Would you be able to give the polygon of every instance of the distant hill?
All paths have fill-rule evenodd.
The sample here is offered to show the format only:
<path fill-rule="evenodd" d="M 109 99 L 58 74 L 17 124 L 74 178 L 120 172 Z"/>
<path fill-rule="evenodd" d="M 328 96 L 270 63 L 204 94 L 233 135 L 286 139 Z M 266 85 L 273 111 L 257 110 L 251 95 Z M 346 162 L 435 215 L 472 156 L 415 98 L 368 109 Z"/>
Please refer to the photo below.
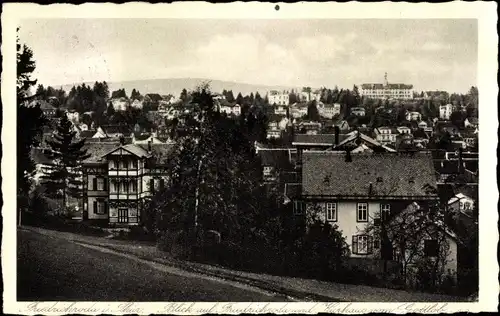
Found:
<path fill-rule="evenodd" d="M 120 89 L 124 89 L 129 97 L 132 89 L 136 89 L 143 95 L 147 93 L 158 93 L 163 95 L 170 94 L 177 96 L 179 96 L 183 88 L 190 90 L 195 88 L 204 82 L 210 82 L 211 91 L 221 93 L 223 89 L 232 90 L 235 98 L 240 91 L 244 95 L 257 92 L 263 96 L 270 90 L 289 90 L 294 89 L 297 91 L 302 88 L 295 87 L 259 85 L 226 81 L 195 78 L 173 78 L 169 79 L 160 79 L 140 80 L 116 82 L 108 82 L 110 92 Z M 72 87 L 82 83 L 77 83 L 62 85 L 63 90 L 69 91 Z M 93 86 L 94 82 L 85 82 L 86 85 Z"/>

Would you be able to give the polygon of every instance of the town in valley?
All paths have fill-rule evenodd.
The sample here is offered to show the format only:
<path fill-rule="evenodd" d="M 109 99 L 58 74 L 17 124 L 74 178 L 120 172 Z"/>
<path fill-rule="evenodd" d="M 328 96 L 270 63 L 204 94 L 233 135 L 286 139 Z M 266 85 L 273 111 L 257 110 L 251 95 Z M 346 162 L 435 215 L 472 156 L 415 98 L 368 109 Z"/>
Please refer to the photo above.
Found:
<path fill-rule="evenodd" d="M 315 85 L 308 84 L 239 84 L 233 80 L 191 79 L 177 82 L 168 92 L 160 87 L 170 79 L 148 85 L 139 80 L 127 83 L 100 79 L 56 85 L 37 81 L 35 69 L 44 63 L 29 40 L 17 43 L 17 152 L 18 300 L 161 301 L 286 301 L 291 300 L 340 301 L 462 301 L 478 299 L 478 206 L 479 148 L 478 89 L 474 82 L 464 92 L 422 87 L 389 67 L 349 85 L 332 80 Z"/>

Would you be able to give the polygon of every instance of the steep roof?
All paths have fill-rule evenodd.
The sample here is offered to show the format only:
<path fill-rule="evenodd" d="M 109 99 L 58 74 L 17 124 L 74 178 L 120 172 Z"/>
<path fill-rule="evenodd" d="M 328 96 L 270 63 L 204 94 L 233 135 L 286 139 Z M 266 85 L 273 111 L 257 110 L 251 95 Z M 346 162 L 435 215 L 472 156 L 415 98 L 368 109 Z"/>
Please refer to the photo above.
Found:
<path fill-rule="evenodd" d="M 347 198 L 351 197 L 380 198 L 409 198 L 413 197 L 428 198 L 437 198 L 436 193 L 430 194 L 428 188 L 436 188 L 436 180 L 430 155 L 426 154 L 400 155 L 392 153 L 351 154 L 352 161 L 346 162 L 346 152 L 308 151 L 303 153 L 303 167 L 302 171 L 303 185 L 303 194 L 307 196 L 326 196 Z M 370 193 L 370 183 L 372 183 L 372 188 Z"/>
<path fill-rule="evenodd" d="M 85 131 L 81 131 L 79 135 L 82 138 L 91 138 L 96 132 L 97 131 L 86 130 Z"/>
<path fill-rule="evenodd" d="M 125 125 L 105 125 L 101 126 L 102 130 L 107 134 L 114 134 L 118 133 L 125 134 L 129 134 L 133 131 L 132 130 L 129 126 Z"/>
<path fill-rule="evenodd" d="M 151 154 L 149 158 L 149 161 L 155 164 L 165 164 L 170 156 L 174 148 L 174 143 L 166 143 L 162 144 L 151 144 Z M 139 145 L 134 145 L 141 148 L 145 151 L 149 150 L 148 149 L 148 145 L 146 144 L 137 144 Z"/>
<path fill-rule="evenodd" d="M 276 168 L 283 169 L 287 169 L 292 167 L 290 159 L 290 150 L 277 150 L 273 149 L 269 150 L 264 149 L 260 149 L 258 153 L 260 157 L 263 166 L 272 166 Z"/>
<path fill-rule="evenodd" d="M 91 155 L 91 156 L 84 161 L 84 163 L 88 163 L 99 162 L 102 160 L 102 156 L 116 148 L 120 146 L 120 142 L 90 142 L 92 143 L 85 142 L 85 144 L 83 148 L 87 150 L 87 153 Z"/>

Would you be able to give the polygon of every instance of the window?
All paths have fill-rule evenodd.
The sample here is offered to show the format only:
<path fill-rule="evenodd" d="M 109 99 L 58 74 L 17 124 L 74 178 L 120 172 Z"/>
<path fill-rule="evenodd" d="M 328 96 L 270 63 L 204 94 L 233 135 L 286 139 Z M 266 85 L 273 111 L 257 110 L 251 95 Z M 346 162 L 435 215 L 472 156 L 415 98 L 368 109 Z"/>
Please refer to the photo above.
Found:
<path fill-rule="evenodd" d="M 121 167 L 122 169 L 126 169 L 127 167 L 127 161 L 128 160 L 124 159 L 119 163 L 121 163 Z"/>
<path fill-rule="evenodd" d="M 111 192 L 118 192 L 119 190 L 119 185 L 118 181 L 114 180 L 112 181 L 113 187 L 113 191 Z"/>
<path fill-rule="evenodd" d="M 328 202 L 325 206 L 326 210 L 326 220 L 329 221 L 337 221 L 337 204 Z"/>
<path fill-rule="evenodd" d="M 154 181 L 155 183 L 154 179 L 150 179 L 149 182 L 149 188 L 150 192 L 153 192 L 154 194 L 155 190 L 155 186 Z"/>
<path fill-rule="evenodd" d="M 134 193 L 137 192 L 137 185 L 136 181 L 131 181 L 130 184 L 130 192 Z"/>
<path fill-rule="evenodd" d="M 94 214 L 102 215 L 106 214 L 107 208 L 107 202 L 102 200 L 96 200 L 98 201 L 94 201 L 93 206 Z"/>
<path fill-rule="evenodd" d="M 367 222 L 368 218 L 368 207 L 367 203 L 358 203 L 357 206 L 357 221 L 360 222 Z"/>
<path fill-rule="evenodd" d="M 424 253 L 426 257 L 437 257 L 438 255 L 438 244 L 437 240 L 425 240 L 424 243 Z"/>
<path fill-rule="evenodd" d="M 116 164 L 114 160 L 110 160 L 109 163 L 109 167 L 110 169 L 114 169 L 116 168 Z"/>
<path fill-rule="evenodd" d="M 163 190 L 165 186 L 165 181 L 162 177 L 162 179 L 160 179 L 160 183 L 159 186 L 160 190 Z"/>
<path fill-rule="evenodd" d="M 132 168 L 137 169 L 137 165 L 138 166 L 137 160 L 133 159 L 132 162 Z"/>
<path fill-rule="evenodd" d="M 263 173 L 265 177 L 271 176 L 272 169 L 273 168 L 269 166 L 265 166 L 263 169 Z"/>
<path fill-rule="evenodd" d="M 353 236 L 352 237 L 352 253 L 354 254 L 358 254 L 362 255 L 371 254 L 373 251 L 373 238 L 372 236 L 364 235 L 355 235 Z"/>
<path fill-rule="evenodd" d="M 104 190 L 105 190 L 105 179 L 103 178 L 97 178 L 97 190 L 101 191 Z"/>
<path fill-rule="evenodd" d="M 127 223 L 128 221 L 128 209 L 126 208 L 119 208 L 118 211 L 118 222 L 121 223 Z"/>
<path fill-rule="evenodd" d="M 122 184 L 122 189 L 123 193 L 128 193 L 129 189 L 129 183 L 127 181 L 123 181 Z"/>
<path fill-rule="evenodd" d="M 302 201 L 294 201 L 294 214 L 297 215 L 302 215 L 305 210 L 305 203 Z"/>
<path fill-rule="evenodd" d="M 471 203 L 469 202 L 464 202 L 464 210 L 470 210 L 471 208 Z"/>
<path fill-rule="evenodd" d="M 383 221 L 387 221 L 389 217 L 390 213 L 390 204 L 381 204 L 380 209 L 381 218 Z"/>

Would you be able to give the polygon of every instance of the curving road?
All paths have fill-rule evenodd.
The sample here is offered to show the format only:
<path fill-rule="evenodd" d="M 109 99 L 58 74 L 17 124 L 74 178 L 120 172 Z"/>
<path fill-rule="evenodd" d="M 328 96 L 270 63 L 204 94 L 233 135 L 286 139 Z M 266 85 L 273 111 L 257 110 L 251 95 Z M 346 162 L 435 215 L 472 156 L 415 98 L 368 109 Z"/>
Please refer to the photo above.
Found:
<path fill-rule="evenodd" d="M 287 299 L 251 287 L 208 279 L 191 274 L 181 275 L 167 272 L 168 270 L 158 268 L 113 254 L 104 252 L 79 245 L 67 240 L 38 234 L 34 232 L 20 230 L 18 234 L 17 248 L 18 252 L 17 265 L 18 272 L 17 281 L 17 295 L 19 301 L 65 301 L 69 300 L 84 301 L 248 301 L 284 301 Z"/>

